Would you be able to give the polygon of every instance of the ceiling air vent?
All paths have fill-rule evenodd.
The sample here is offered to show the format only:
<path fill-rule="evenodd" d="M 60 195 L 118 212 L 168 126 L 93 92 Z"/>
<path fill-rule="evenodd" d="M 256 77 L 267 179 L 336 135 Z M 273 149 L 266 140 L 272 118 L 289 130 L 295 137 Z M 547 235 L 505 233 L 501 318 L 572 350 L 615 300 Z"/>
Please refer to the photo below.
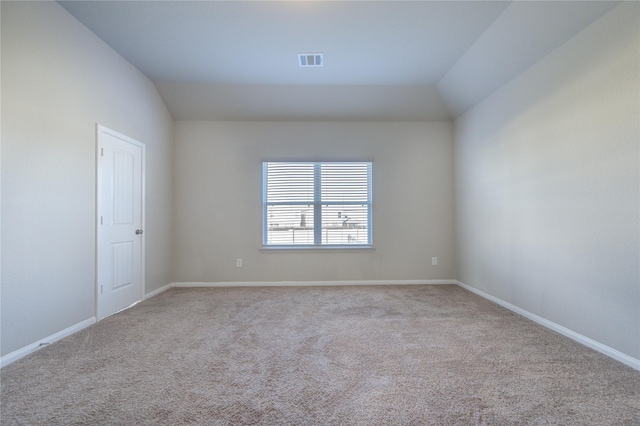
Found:
<path fill-rule="evenodd" d="M 323 67 L 323 53 L 301 53 L 303 54 L 298 54 L 299 62 L 300 67 Z"/>

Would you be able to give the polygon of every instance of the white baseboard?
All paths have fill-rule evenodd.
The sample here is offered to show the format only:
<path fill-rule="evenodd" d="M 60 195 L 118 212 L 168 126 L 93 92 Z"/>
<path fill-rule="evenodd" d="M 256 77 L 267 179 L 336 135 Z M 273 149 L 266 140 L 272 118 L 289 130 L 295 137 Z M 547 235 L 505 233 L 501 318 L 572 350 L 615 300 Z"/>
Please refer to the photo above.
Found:
<path fill-rule="evenodd" d="M 454 279 L 443 279 L 441 280 L 355 280 L 333 281 L 260 281 L 238 282 L 176 282 L 171 284 L 171 287 L 262 287 L 285 286 L 350 286 L 373 285 L 445 285 L 456 284 Z"/>
<path fill-rule="evenodd" d="M 96 323 L 96 317 L 88 319 L 52 335 L 8 354 L 0 358 L 0 368 L 5 366 L 17 360 L 61 339 L 77 332 L 87 327 Z M 169 284 L 144 295 L 144 301 L 159 294 L 171 288 L 173 284 Z M 130 306 L 124 309 L 128 309 Z M 137 301 L 134 305 L 138 303 Z"/>
<path fill-rule="evenodd" d="M 248 287 L 271 286 L 336 286 L 359 285 L 446 285 L 455 284 L 463 288 L 529 319 L 537 323 L 561 334 L 635 369 L 640 371 L 640 360 L 632 357 L 612 348 L 539 316 L 509 303 L 457 280 L 449 279 L 441 280 L 367 280 L 345 281 L 262 281 L 240 282 L 177 282 L 169 284 L 146 294 L 144 300 L 151 298 L 173 287 Z M 51 344 L 96 323 L 96 317 L 90 318 L 4 356 L 0 358 L 0 368 L 36 351 L 46 345 Z"/>
<path fill-rule="evenodd" d="M 146 300 L 159 294 L 165 291 L 170 289 L 172 286 L 172 284 L 167 284 L 167 285 L 148 293 L 144 295 L 144 299 L 142 300 Z"/>
<path fill-rule="evenodd" d="M 252 282 L 183 282 L 171 283 L 144 295 L 144 300 L 146 300 L 168 290 L 173 287 L 248 287 L 271 286 L 334 286 L 357 285 L 450 285 L 456 284 L 453 279 L 445 279 L 443 280 L 383 280 L 349 281 L 258 281 Z M 0 358 L 0 368 L 18 360 L 46 346 L 96 323 L 96 316 L 88 319 L 54 334 L 6 355 Z"/>
<path fill-rule="evenodd" d="M 543 326 L 561 334 L 588 347 L 597 351 L 635 369 L 640 371 L 640 360 L 632 357 L 610 347 L 553 322 L 491 295 L 459 281 L 455 280 L 457 285 L 486 299 L 491 301 L 531 320 Z"/>
<path fill-rule="evenodd" d="M 0 358 L 0 367 L 3 367 L 50 344 L 51 344 L 92 325 L 96 323 L 96 317 L 92 317 L 54 334 L 6 355 Z"/>

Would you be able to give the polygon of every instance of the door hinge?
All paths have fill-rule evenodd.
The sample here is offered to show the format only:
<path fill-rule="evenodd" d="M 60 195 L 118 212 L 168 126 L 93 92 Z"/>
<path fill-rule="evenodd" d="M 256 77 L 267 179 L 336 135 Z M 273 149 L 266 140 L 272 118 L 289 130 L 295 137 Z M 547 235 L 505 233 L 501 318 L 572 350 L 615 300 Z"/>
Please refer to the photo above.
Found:
<path fill-rule="evenodd" d="M 103 285 L 101 285 L 100 288 L 100 293 L 103 293 Z"/>
<path fill-rule="evenodd" d="M 101 156 L 104 156 L 104 148 L 101 148 Z"/>
<path fill-rule="evenodd" d="M 103 216 L 101 216 L 100 219 L 100 224 L 103 225 Z"/>

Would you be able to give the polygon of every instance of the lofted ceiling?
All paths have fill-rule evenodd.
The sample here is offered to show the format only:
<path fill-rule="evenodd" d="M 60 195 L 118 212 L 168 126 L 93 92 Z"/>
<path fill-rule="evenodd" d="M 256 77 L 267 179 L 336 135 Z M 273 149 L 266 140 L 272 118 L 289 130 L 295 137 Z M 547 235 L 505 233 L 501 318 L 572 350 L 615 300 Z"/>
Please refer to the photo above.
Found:
<path fill-rule="evenodd" d="M 619 2 L 607 1 L 176 1 L 59 1 L 60 5 L 153 81 L 175 120 L 445 120 L 458 116 L 505 84 L 604 14 Z M 297 53 L 324 53 L 324 66 L 320 68 L 299 68 Z"/>

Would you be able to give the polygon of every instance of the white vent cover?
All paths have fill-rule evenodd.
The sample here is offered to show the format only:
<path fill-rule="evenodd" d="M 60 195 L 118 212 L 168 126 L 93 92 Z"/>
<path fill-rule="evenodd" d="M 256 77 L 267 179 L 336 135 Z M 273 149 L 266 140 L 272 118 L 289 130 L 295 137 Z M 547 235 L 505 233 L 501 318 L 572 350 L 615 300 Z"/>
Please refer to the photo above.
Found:
<path fill-rule="evenodd" d="M 300 67 L 323 67 L 323 53 L 302 53 L 298 54 L 299 62 Z"/>

